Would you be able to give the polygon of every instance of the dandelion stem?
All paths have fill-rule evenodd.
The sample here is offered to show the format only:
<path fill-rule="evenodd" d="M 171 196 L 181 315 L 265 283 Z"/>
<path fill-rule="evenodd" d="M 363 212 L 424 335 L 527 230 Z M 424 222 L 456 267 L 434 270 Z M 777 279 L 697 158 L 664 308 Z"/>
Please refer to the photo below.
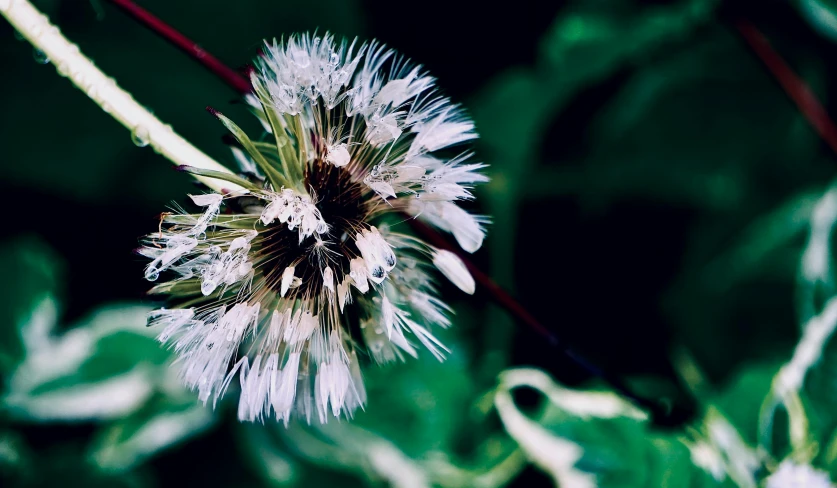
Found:
<path fill-rule="evenodd" d="M 140 146 L 150 145 L 154 150 L 177 165 L 189 165 L 208 170 L 230 172 L 226 168 L 186 141 L 134 99 L 128 92 L 118 86 L 115 81 L 96 67 L 92 61 L 81 53 L 78 46 L 68 41 L 54 25 L 27 0 L 0 0 L 0 12 L 18 32 L 47 57 L 61 76 L 65 76 L 106 112 L 131 131 L 135 143 Z M 197 177 L 200 181 L 216 190 L 238 190 L 237 185 L 210 178 Z"/>
<path fill-rule="evenodd" d="M 520 303 L 474 264 L 457 248 L 428 226 L 410 216 L 409 221 L 414 230 L 435 246 L 456 253 L 471 273 L 475 280 L 492 299 L 518 320 L 528 326 L 547 340 L 549 344 L 560 350 L 566 357 L 593 376 L 600 378 L 616 391 L 640 407 L 646 409 L 659 425 L 673 426 L 683 422 L 691 413 L 690 409 L 676 409 L 654 400 L 641 397 L 632 392 L 621 379 L 600 368 L 569 348 L 551 331 L 541 323 Z M 221 63 L 195 43 L 149 12 L 137 6 L 130 0 L 110 0 L 147 28 L 174 44 L 242 95 L 252 93 L 252 87 L 245 77 Z"/>

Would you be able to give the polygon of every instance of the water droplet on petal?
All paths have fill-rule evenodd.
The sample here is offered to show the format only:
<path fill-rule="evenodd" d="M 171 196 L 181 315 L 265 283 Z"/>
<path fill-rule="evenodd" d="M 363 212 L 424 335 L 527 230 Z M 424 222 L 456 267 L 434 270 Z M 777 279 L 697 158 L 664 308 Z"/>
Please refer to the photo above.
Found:
<path fill-rule="evenodd" d="M 36 49 L 34 50 L 33 51 L 33 57 L 37 63 L 42 64 L 48 64 L 50 60 L 49 59 L 47 55 L 42 51 L 37 49 Z"/>
<path fill-rule="evenodd" d="M 150 136 L 148 131 L 145 127 L 138 126 L 133 130 L 131 134 L 133 143 L 139 147 L 146 147 L 150 142 Z"/>
<path fill-rule="evenodd" d="M 208 296 L 216 289 L 217 285 L 214 281 L 208 280 L 204 280 L 201 285 L 201 289 L 202 293 L 204 296 Z"/>
<path fill-rule="evenodd" d="M 24 35 L 19 32 L 19 31 L 15 30 L 13 34 L 15 39 L 19 41 L 25 41 L 26 39 Z M 3 4 L 3 0 L 0 0 L 0 10 L 4 10 Z M 10 3 L 7 0 L 6 4 Z"/>

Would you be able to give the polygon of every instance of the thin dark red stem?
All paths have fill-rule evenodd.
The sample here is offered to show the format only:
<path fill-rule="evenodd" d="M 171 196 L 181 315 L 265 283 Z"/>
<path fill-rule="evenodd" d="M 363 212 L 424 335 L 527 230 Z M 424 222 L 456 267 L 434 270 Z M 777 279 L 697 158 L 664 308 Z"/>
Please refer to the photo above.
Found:
<path fill-rule="evenodd" d="M 230 68 L 197 44 L 146 10 L 129 0 L 108 0 L 113 4 L 117 6 L 127 14 L 189 55 L 226 83 L 237 91 L 243 94 L 249 93 L 251 89 L 249 81 L 234 70 Z"/>
<path fill-rule="evenodd" d="M 448 250 L 458 255 L 474 278 L 481 286 L 494 300 L 511 314 L 541 335 L 553 345 L 560 345 L 557 337 L 542 324 L 507 292 L 465 256 L 461 251 L 451 244 L 438 233 L 421 221 L 411 218 L 409 221 L 412 228 L 426 240 L 435 247 Z"/>
<path fill-rule="evenodd" d="M 803 79 L 799 77 L 774 48 L 764 34 L 750 22 L 742 19 L 735 22 L 735 28 L 763 63 L 789 97 L 796 105 L 798 109 L 822 139 L 833 151 L 837 154 L 837 127 L 810 87 Z"/>
<path fill-rule="evenodd" d="M 558 339 L 556 335 L 535 318 L 526 308 L 468 259 L 457 247 L 452 245 L 436 231 L 414 218 L 407 219 L 415 231 L 436 247 L 448 250 L 457 254 L 480 286 L 495 302 L 506 310 L 514 317 L 531 328 L 583 369 L 606 382 L 616 391 L 648 411 L 659 424 L 672 426 L 681 423 L 690 412 L 686 409 L 678 412 L 657 401 L 641 397 L 632 392 L 621 379 L 598 367 L 570 349 Z M 149 12 L 141 8 L 129 0 L 109 0 L 140 23 L 174 44 L 241 94 L 251 93 L 251 86 L 244 76 L 226 66 L 195 43 Z"/>

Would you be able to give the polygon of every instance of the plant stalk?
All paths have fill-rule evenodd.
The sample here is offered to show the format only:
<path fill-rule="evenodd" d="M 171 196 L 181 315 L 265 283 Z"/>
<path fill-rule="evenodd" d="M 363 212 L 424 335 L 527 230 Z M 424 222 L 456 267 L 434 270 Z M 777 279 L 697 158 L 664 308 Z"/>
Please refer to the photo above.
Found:
<path fill-rule="evenodd" d="M 109 77 L 95 66 L 93 62 L 82 54 L 77 46 L 66 39 L 58 28 L 54 25 L 27 0 L 0 0 L 0 13 L 12 26 L 53 64 L 60 75 L 67 78 L 103 110 L 131 131 L 133 142 L 140 147 L 151 146 L 156 152 L 177 165 L 187 165 L 211 171 L 229 172 L 229 170 L 211 158 L 174 132 L 171 126 L 163 123 Z M 238 185 L 216 179 L 196 176 L 198 180 L 215 190 L 224 192 L 242 190 Z"/>

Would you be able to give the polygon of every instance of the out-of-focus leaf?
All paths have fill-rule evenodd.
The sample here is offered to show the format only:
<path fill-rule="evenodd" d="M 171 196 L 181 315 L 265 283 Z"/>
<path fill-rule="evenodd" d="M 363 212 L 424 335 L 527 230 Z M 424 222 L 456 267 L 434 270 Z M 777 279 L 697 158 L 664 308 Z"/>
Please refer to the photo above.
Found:
<path fill-rule="evenodd" d="M 473 104 L 475 117 L 488 151 L 492 153 L 496 170 L 502 170 L 509 178 L 526 171 L 536 160 L 533 155 L 548 124 L 546 119 L 583 86 L 610 74 L 640 56 L 648 56 L 653 47 L 688 35 L 690 30 L 706 20 L 717 2 L 713 0 L 684 0 L 669 6 L 655 6 L 642 9 L 625 9 L 621 1 L 589 2 L 577 2 L 558 17 L 542 42 L 539 69 L 535 71 L 521 70 L 511 71 L 489 82 Z M 512 184 L 522 184 L 515 179 Z"/>
<path fill-rule="evenodd" d="M 532 462 L 550 475 L 559 486 L 588 487 L 644 487 L 719 486 L 718 480 L 713 479 L 705 469 L 694 464 L 689 448 L 681 438 L 655 433 L 648 428 L 646 415 L 613 393 L 573 391 L 558 386 L 545 374 L 537 370 L 520 369 L 504 372 L 495 399 L 495 405 L 509 435 L 516 440 Z M 520 410 L 511 394 L 512 390 L 521 387 L 534 388 L 548 400 L 537 416 L 531 417 Z"/>
<path fill-rule="evenodd" d="M 48 384 L 30 392 L 14 392 L 3 401 L 10 414 L 21 419 L 42 420 L 77 420 L 117 418 L 128 414 L 142 405 L 152 394 L 153 373 L 138 367 L 135 371 L 118 375 L 111 378 L 89 383 L 81 381 L 65 381 Z"/>
<path fill-rule="evenodd" d="M 458 457 L 442 451 L 433 452 L 423 462 L 427 473 L 434 485 L 452 488 L 462 488 L 471 487 L 490 488 L 504 486 L 512 480 L 524 469 L 528 462 L 524 453 L 514 441 L 504 434 L 498 433 L 488 437 L 479 447 L 474 454 L 466 459 Z"/>
<path fill-rule="evenodd" d="M 185 441 L 209 428 L 213 423 L 215 418 L 211 410 L 188 396 L 179 402 L 173 402 L 171 398 L 158 397 L 144 406 L 137 412 L 110 425 L 99 433 L 90 453 L 91 460 L 101 468 L 108 471 L 125 471 L 141 463 L 162 449 Z"/>
<path fill-rule="evenodd" d="M 54 303 L 48 299 L 41 303 L 29 322 L 22 328 L 26 357 L 11 376 L 9 392 L 3 400 L 4 406 L 12 416 L 34 420 L 72 420 L 121 417 L 140 407 L 167 376 L 166 360 L 169 354 L 158 346 L 145 326 L 146 307 L 129 305 L 108 307 L 100 310 L 63 334 L 55 335 L 56 313 Z"/>
<path fill-rule="evenodd" d="M 453 350 L 445 362 L 440 362 L 427 353 L 417 359 L 403 363 L 367 368 L 365 372 L 365 380 L 369 402 L 366 411 L 358 413 L 352 422 L 391 441 L 410 456 L 418 457 L 431 450 L 449 450 L 460 438 L 457 429 L 462 427 L 472 399 L 476 392 L 467 368 L 467 359 L 462 350 L 449 340 L 443 340 Z"/>
<path fill-rule="evenodd" d="M 33 487 L 56 486 L 95 488 L 149 488 L 155 486 L 146 474 L 141 472 L 107 473 L 98 469 L 84 458 L 84 451 L 74 442 L 43 450 L 39 450 L 30 467 L 19 480 L 19 483 L 3 484 L 4 487 L 8 486 Z"/>
<path fill-rule="evenodd" d="M 820 192 L 807 192 L 788 200 L 775 209 L 759 217 L 742 232 L 740 237 L 720 256 L 706 266 L 701 280 L 709 286 L 715 286 L 719 292 L 727 290 L 736 282 L 762 270 L 769 265 L 767 261 L 775 251 L 793 243 L 808 229 L 811 213 L 820 196 Z"/>
<path fill-rule="evenodd" d="M 45 317 L 36 317 L 32 315 L 40 303 L 55 296 L 58 286 L 57 282 L 60 271 L 60 263 L 50 250 L 36 238 L 22 238 L 0 245 L 0 275 L 9 283 L 14 283 L 14 286 L 6 286 L 0 294 L 0 321 L 3 325 L 0 329 L 0 371 L 4 380 L 8 378 L 8 374 L 23 359 L 24 351 L 21 329 L 25 324 L 45 320 Z M 7 386 L 4 381 L 0 387 L 0 391 Z"/>
<path fill-rule="evenodd" d="M 596 187 L 609 184 L 620 184 L 625 187 L 638 183 L 637 192 L 646 191 L 641 185 L 656 179 L 657 169 L 675 168 L 682 173 L 703 176 L 690 179 L 706 192 L 706 198 L 733 206 L 761 182 L 740 176 L 752 164 L 759 168 L 757 175 L 764 180 L 770 175 L 771 168 L 783 168 L 787 160 L 814 158 L 818 146 L 816 136 L 788 105 L 771 80 L 755 69 L 755 61 L 733 36 L 721 29 L 711 29 L 695 43 L 632 74 L 596 119 L 589 136 L 592 143 L 585 170 L 590 177 L 590 197 L 607 197 L 596 192 Z M 743 114 L 762 113 L 769 110 L 772 116 L 753 121 Z M 683 179 L 684 191 L 689 192 L 690 181 Z M 705 181 L 714 180 L 714 188 L 701 185 Z M 765 140 L 774 141 L 770 146 L 759 143 Z"/>
<path fill-rule="evenodd" d="M 700 466 L 716 479 L 728 479 L 740 488 L 756 488 L 756 473 L 761 467 L 761 454 L 743 439 L 742 435 L 721 411 L 713 405 L 708 405 L 703 417 L 696 427 L 700 435 L 697 441 L 689 446 L 691 451 L 691 459 L 696 465 Z"/>
<path fill-rule="evenodd" d="M 16 482 L 22 482 L 31 466 L 32 460 L 32 454 L 22 438 L 18 433 L 10 430 L 4 430 L 0 432 L 0 480 L 13 480 Z"/>
<path fill-rule="evenodd" d="M 774 377 L 779 369 L 779 364 L 773 363 L 756 364 L 742 370 L 732 377 L 728 385 L 723 388 L 715 397 L 712 403 L 722 411 L 748 444 L 755 445 L 759 442 L 759 413 L 763 404 L 771 389 Z"/>
<path fill-rule="evenodd" d="M 803 16 L 810 22 L 815 29 L 832 40 L 837 42 L 837 3 L 833 0 L 797 0 L 794 4 L 798 7 Z"/>
<path fill-rule="evenodd" d="M 632 3 L 621 0 L 608 0 L 588 1 L 575 1 L 556 21 L 542 41 L 541 50 L 541 62 L 558 78 L 584 80 L 593 80 L 616 69 L 624 61 L 648 55 L 657 46 L 687 37 L 696 26 L 706 21 L 718 3 L 717 0 L 683 0 L 665 5 L 650 6 L 638 9 Z"/>
<path fill-rule="evenodd" d="M 833 479 L 837 479 L 837 383 L 835 383 L 835 374 L 837 374 L 837 343 L 832 337 L 824 349 L 822 356 L 809 371 L 802 390 L 800 394 L 808 416 L 811 438 L 819 445 L 819 452 L 815 460 L 815 464 L 829 470 Z"/>
<path fill-rule="evenodd" d="M 286 439 L 299 453 L 303 453 L 308 460 L 324 467 L 345 470 L 359 474 L 371 481 L 385 482 L 390 486 L 401 488 L 417 488 L 430 487 L 429 481 L 421 466 L 413 459 L 408 456 L 393 442 L 353 424 L 333 422 L 310 430 L 299 424 L 290 427 L 286 433 Z"/>
<path fill-rule="evenodd" d="M 261 478 L 271 485 L 282 486 L 288 486 L 295 485 L 298 481 L 300 468 L 278 439 L 276 428 L 285 428 L 281 426 L 264 425 L 249 423 L 242 423 L 237 430 L 240 451 L 246 464 L 255 470 Z"/>
<path fill-rule="evenodd" d="M 491 165 L 491 182 L 480 190 L 481 200 L 493 220 L 494 227 L 503 231 L 490 233 L 487 242 L 491 257 L 490 264 L 494 279 L 509 289 L 514 289 L 515 263 L 507 257 L 515 254 L 521 198 L 530 194 L 529 182 L 538 181 L 551 188 L 556 182 L 535 174 L 541 147 L 555 147 L 564 141 L 545 141 L 552 120 L 578 92 L 588 85 L 598 82 L 637 60 L 651 55 L 657 47 L 684 37 L 706 20 L 715 4 L 716 0 L 686 0 L 663 6 L 653 6 L 630 10 L 619 1 L 590 2 L 578 1 L 564 8 L 541 44 L 538 65 L 533 68 L 513 68 L 490 80 L 469 103 L 481 138 L 482 154 Z M 507 365 L 506 346 L 510 340 L 512 324 L 504 314 L 491 313 L 486 335 L 487 363 L 499 370 Z"/>

